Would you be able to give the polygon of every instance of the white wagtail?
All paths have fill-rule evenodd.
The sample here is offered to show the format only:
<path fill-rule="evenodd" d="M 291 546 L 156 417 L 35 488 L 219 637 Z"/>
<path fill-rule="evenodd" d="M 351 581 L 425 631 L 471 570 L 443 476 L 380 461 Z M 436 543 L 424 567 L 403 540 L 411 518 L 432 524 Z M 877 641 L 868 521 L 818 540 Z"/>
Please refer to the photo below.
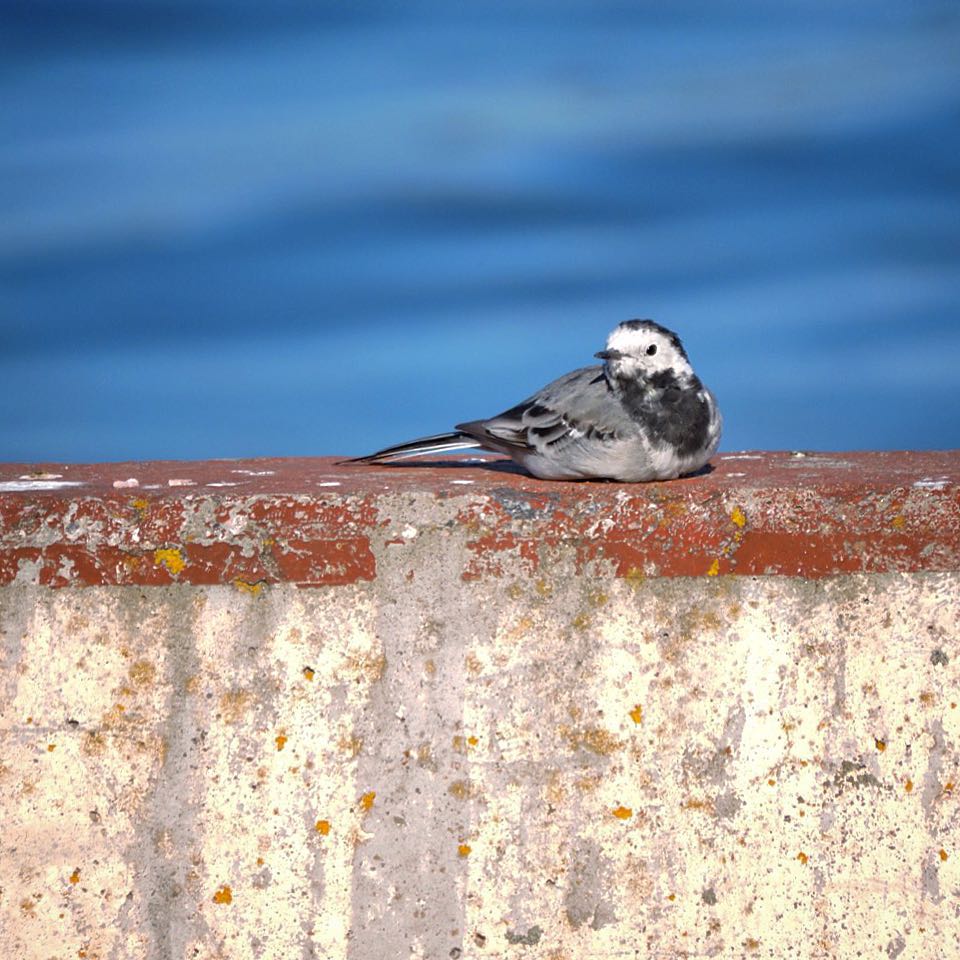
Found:
<path fill-rule="evenodd" d="M 577 369 L 553 381 L 521 403 L 492 418 L 459 424 L 454 432 L 418 439 L 344 462 L 365 463 L 477 448 L 506 454 L 536 477 L 554 480 L 605 479 L 632 482 L 672 479 L 701 469 L 717 449 L 723 422 L 714 397 L 695 375 L 678 335 L 651 320 L 631 320 L 620 323 L 609 335 L 605 349 L 595 354 L 604 364 Z"/>

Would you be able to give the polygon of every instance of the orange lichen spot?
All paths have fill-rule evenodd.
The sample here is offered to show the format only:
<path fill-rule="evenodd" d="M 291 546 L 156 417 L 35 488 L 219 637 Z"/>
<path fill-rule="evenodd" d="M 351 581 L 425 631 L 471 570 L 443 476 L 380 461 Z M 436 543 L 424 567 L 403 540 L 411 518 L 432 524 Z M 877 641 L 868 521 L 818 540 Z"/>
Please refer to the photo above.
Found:
<path fill-rule="evenodd" d="M 905 527 L 906 523 L 906 518 L 901 514 L 899 514 L 890 521 L 892 526 L 897 529 L 901 529 Z"/>
<path fill-rule="evenodd" d="M 633 810 L 622 805 L 615 808 L 612 812 L 613 816 L 619 819 L 624 820 L 630 819 L 633 815 Z"/>
<path fill-rule="evenodd" d="M 922 704 L 926 706 L 932 705 L 935 701 L 935 694 L 929 691 L 924 691 L 919 695 L 919 699 Z"/>
<path fill-rule="evenodd" d="M 948 858 L 948 854 L 942 847 L 939 851 L 939 857 L 941 861 L 946 861 Z"/>
<path fill-rule="evenodd" d="M 471 746 L 476 746 L 479 742 L 478 738 L 472 735 L 468 737 L 466 742 Z"/>
<path fill-rule="evenodd" d="M 263 857 L 258 857 L 256 860 L 256 865 L 259 866 L 263 866 L 265 861 Z"/>
<path fill-rule="evenodd" d="M 224 884 L 215 892 L 212 898 L 213 902 L 217 904 L 228 904 L 232 903 L 232 891 L 229 885 Z"/>
<path fill-rule="evenodd" d="M 307 681 L 311 681 L 314 679 L 315 673 L 314 669 L 310 667 L 304 667 L 302 671 L 303 676 Z"/>
<path fill-rule="evenodd" d="M 360 805 L 362 810 L 367 811 L 372 810 L 376 796 L 376 791 L 371 791 L 362 795 L 360 799 Z"/>
<path fill-rule="evenodd" d="M 954 784 L 951 780 L 944 785 L 943 790 L 946 793 L 951 793 L 954 789 Z"/>
<path fill-rule="evenodd" d="M 257 596 L 262 590 L 264 585 L 260 582 L 250 582 L 240 578 L 237 578 L 232 581 L 233 586 L 241 592 L 244 592 L 252 596 Z"/>
<path fill-rule="evenodd" d="M 805 852 L 802 851 L 798 853 L 796 858 L 801 864 L 806 865 L 808 861 L 809 857 Z"/>
<path fill-rule="evenodd" d="M 875 739 L 875 743 L 876 749 L 880 752 L 885 752 L 887 745 L 885 740 L 879 739 Z"/>
<path fill-rule="evenodd" d="M 79 868 L 75 868 L 73 872 L 68 879 L 71 884 L 75 885 L 79 883 L 80 876 L 80 872 Z"/>
<path fill-rule="evenodd" d="M 746 516 L 739 506 L 736 506 L 731 513 L 731 520 L 736 526 L 742 529 L 746 523 Z"/>
<path fill-rule="evenodd" d="M 470 845 L 462 843 L 458 847 L 458 854 L 461 858 L 465 858 L 469 856 L 472 851 L 472 849 Z"/>
<path fill-rule="evenodd" d="M 773 786 L 776 784 L 776 780 L 772 778 L 768 779 L 767 783 L 769 786 Z"/>
<path fill-rule="evenodd" d="M 317 820 L 315 827 L 316 831 L 325 837 L 330 834 L 331 825 L 328 820 Z"/>
<path fill-rule="evenodd" d="M 667 896 L 668 901 L 674 902 L 676 899 L 676 895 L 672 893 Z"/>
<path fill-rule="evenodd" d="M 707 571 L 707 576 L 718 576 L 720 568 L 719 563 L 719 559 L 714 559 L 711 564 Z"/>
<path fill-rule="evenodd" d="M 52 743 L 51 743 L 47 745 L 47 752 L 53 752 L 56 748 L 56 744 Z"/>
<path fill-rule="evenodd" d="M 173 548 L 167 548 L 154 550 L 154 562 L 158 565 L 163 565 L 172 575 L 177 575 L 182 571 L 185 566 L 185 562 L 179 549 Z"/>
<path fill-rule="evenodd" d="M 642 706 L 638 704 L 628 713 L 635 724 L 641 724 L 643 719 L 643 713 Z"/>
<path fill-rule="evenodd" d="M 27 717 L 25 722 L 28 724 L 32 724 L 34 722 L 32 716 L 28 716 L 30 717 Z"/>
<path fill-rule="evenodd" d="M 912 780 L 908 778 L 904 784 L 904 788 L 907 793 L 912 792 L 914 784 Z"/>
<path fill-rule="evenodd" d="M 275 738 L 276 748 L 278 752 L 283 750 L 288 739 L 283 733 L 279 733 Z"/>

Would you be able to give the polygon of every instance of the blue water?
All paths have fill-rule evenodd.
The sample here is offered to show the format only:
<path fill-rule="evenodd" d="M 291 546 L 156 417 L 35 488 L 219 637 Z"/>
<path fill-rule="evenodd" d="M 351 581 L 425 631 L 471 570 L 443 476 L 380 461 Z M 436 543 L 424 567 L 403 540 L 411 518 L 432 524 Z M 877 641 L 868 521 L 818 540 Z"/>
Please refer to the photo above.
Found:
<path fill-rule="evenodd" d="M 0 22 L 0 460 L 63 460 L 359 453 L 504 409 L 559 373 L 588 362 L 616 321 L 650 316 L 680 332 L 701 375 L 719 397 L 727 421 L 723 449 L 960 447 L 960 4 L 927 0 L 765 0 L 390 2 L 4 0 Z"/>

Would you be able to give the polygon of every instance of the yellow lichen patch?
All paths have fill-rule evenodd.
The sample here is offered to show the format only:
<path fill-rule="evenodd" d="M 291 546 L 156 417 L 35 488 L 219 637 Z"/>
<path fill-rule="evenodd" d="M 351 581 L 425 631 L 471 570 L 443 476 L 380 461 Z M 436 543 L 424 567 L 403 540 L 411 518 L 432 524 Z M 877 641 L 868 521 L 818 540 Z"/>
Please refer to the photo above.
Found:
<path fill-rule="evenodd" d="M 185 562 L 179 549 L 173 548 L 167 548 L 154 550 L 154 562 L 159 565 L 163 565 L 171 574 L 177 575 L 182 571 L 185 566 Z"/>
<path fill-rule="evenodd" d="M 744 942 L 744 946 L 749 950 L 757 950 L 760 946 L 760 941 L 754 938 L 750 937 Z"/>
<path fill-rule="evenodd" d="M 222 719 L 227 723 L 236 723 L 242 718 L 251 700 L 251 694 L 245 690 L 233 690 L 222 695 L 219 702 Z"/>
<path fill-rule="evenodd" d="M 307 681 L 311 681 L 314 679 L 315 673 L 314 669 L 310 667 L 304 667 L 302 671 L 303 676 Z"/>
<path fill-rule="evenodd" d="M 346 660 L 346 666 L 348 671 L 367 680 L 371 683 L 376 683 L 383 677 L 387 664 L 386 657 L 382 654 L 378 656 L 362 655 L 349 656 Z"/>
<path fill-rule="evenodd" d="M 279 733 L 275 738 L 276 748 L 278 752 L 283 750 L 288 739 L 283 733 Z"/>
<path fill-rule="evenodd" d="M 606 604 L 610 597 L 605 593 L 601 591 L 597 591 L 590 594 L 590 602 L 596 606 L 601 606 Z"/>
<path fill-rule="evenodd" d="M 329 835 L 331 827 L 330 822 L 326 820 L 318 820 L 315 825 L 315 830 L 322 835 L 325 836 Z"/>
<path fill-rule="evenodd" d="M 80 872 L 79 868 L 75 868 L 73 872 L 68 879 L 71 884 L 75 885 L 79 883 L 80 876 Z"/>
<path fill-rule="evenodd" d="M 148 661 L 144 660 L 138 660 L 130 667 L 128 672 L 131 680 L 136 684 L 140 686 L 145 686 L 149 685 L 154 681 L 156 673 L 156 667 Z"/>
<path fill-rule="evenodd" d="M 887 745 L 885 740 L 879 739 L 875 739 L 875 744 L 877 751 L 881 752 L 885 752 Z"/>
<path fill-rule="evenodd" d="M 622 743 L 609 732 L 596 726 L 583 729 L 565 729 L 560 732 L 573 748 L 584 748 L 600 756 L 609 756 L 622 747 Z"/>
<path fill-rule="evenodd" d="M 545 597 L 551 595 L 553 591 L 553 586 L 544 579 L 536 580 L 535 587 L 536 591 L 540 596 Z"/>
<path fill-rule="evenodd" d="M 733 523 L 738 527 L 742 529 L 746 523 L 746 516 L 739 506 L 735 506 L 730 516 Z"/>
<path fill-rule="evenodd" d="M 622 805 L 612 810 L 612 815 L 617 818 L 623 820 L 630 819 L 633 815 L 633 810 Z"/>
<path fill-rule="evenodd" d="M 458 780 L 451 783 L 448 788 L 448 793 L 456 799 L 461 800 L 466 800 L 476 795 L 476 789 L 468 780 Z"/>
<path fill-rule="evenodd" d="M 262 590 L 264 585 L 260 582 L 251 582 L 238 578 L 232 581 L 233 586 L 241 592 L 247 593 L 252 596 L 257 596 Z"/>
<path fill-rule="evenodd" d="M 634 567 L 630 567 L 624 575 L 624 579 L 632 586 L 636 587 L 644 583 L 646 579 L 646 576 L 640 568 Z"/>
<path fill-rule="evenodd" d="M 902 515 L 896 515 L 891 521 L 891 525 L 896 529 L 903 529 L 906 524 L 906 518 Z"/>
<path fill-rule="evenodd" d="M 579 613 L 572 621 L 574 627 L 579 630 L 587 628 L 590 623 L 590 617 L 585 613 Z"/>
<path fill-rule="evenodd" d="M 628 713 L 635 724 L 641 724 L 643 719 L 643 713 L 642 706 L 638 704 Z"/>
<path fill-rule="evenodd" d="M 232 891 L 229 885 L 224 884 L 214 893 L 212 899 L 215 904 L 228 904 L 232 903 Z"/>
<path fill-rule="evenodd" d="M 508 632 L 508 638 L 515 639 L 521 637 L 529 631 L 533 627 L 534 623 L 533 619 L 528 616 L 522 616 L 514 628 Z"/>
<path fill-rule="evenodd" d="M 472 849 L 468 844 L 462 843 L 458 846 L 458 854 L 461 858 L 465 858 L 469 856 L 472 851 Z"/>
<path fill-rule="evenodd" d="M 136 510 L 141 511 L 145 510 L 149 505 L 149 501 L 143 498 L 139 498 L 132 501 L 132 505 Z"/>
<path fill-rule="evenodd" d="M 948 858 L 948 854 L 942 847 L 939 851 L 939 856 L 940 860 L 945 862 Z"/>
<path fill-rule="evenodd" d="M 719 573 L 719 559 L 714 559 L 711 564 L 707 572 L 707 576 L 717 576 Z"/>
<path fill-rule="evenodd" d="M 466 742 L 471 746 L 476 746 L 479 742 L 478 738 L 475 736 L 468 737 Z"/>
<path fill-rule="evenodd" d="M 809 856 L 802 851 L 797 854 L 796 859 L 803 865 L 807 864 Z"/>
<path fill-rule="evenodd" d="M 362 795 L 360 799 L 360 806 L 363 811 L 370 811 L 374 805 L 376 795 L 376 791 L 371 791 Z"/>

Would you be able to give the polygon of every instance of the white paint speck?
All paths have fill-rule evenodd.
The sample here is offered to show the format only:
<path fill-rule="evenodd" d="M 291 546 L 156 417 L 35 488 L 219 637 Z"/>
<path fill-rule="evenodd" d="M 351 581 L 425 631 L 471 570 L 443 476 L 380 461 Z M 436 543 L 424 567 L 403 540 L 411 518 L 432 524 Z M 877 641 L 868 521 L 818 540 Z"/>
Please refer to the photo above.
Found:
<path fill-rule="evenodd" d="M 476 482 L 472 480 L 459 479 L 455 479 L 451 481 L 452 484 L 461 485 L 471 485 Z"/>
<path fill-rule="evenodd" d="M 725 461 L 730 460 L 760 460 L 764 458 L 760 455 L 738 454 L 734 454 L 732 455 L 726 455 L 720 458 Z"/>
<path fill-rule="evenodd" d="M 740 472 L 732 472 L 727 474 L 728 477 L 732 477 L 736 478 L 745 477 L 747 474 Z"/>
<path fill-rule="evenodd" d="M 249 476 L 270 476 L 274 474 L 274 471 L 268 470 L 259 471 L 243 469 L 234 469 L 230 471 L 235 474 L 239 474 Z"/>
<path fill-rule="evenodd" d="M 169 487 L 183 487 L 195 485 L 195 481 L 190 479 L 176 478 L 172 478 L 167 481 Z"/>
<path fill-rule="evenodd" d="M 402 537 L 407 540 L 413 540 L 418 534 L 418 529 L 408 523 L 401 532 Z"/>
<path fill-rule="evenodd" d="M 113 487 L 118 489 L 127 488 L 134 488 L 139 487 L 139 481 L 135 478 L 131 478 L 124 480 L 117 480 L 113 481 Z"/>
<path fill-rule="evenodd" d="M 325 481 L 323 482 L 319 482 L 316 486 L 323 487 L 337 487 L 341 485 L 339 481 Z"/>
<path fill-rule="evenodd" d="M 11 481 L 0 482 L 0 492 L 14 492 L 47 491 L 86 485 L 80 481 L 47 480 Z"/>
<path fill-rule="evenodd" d="M 53 480 L 62 478 L 62 474 L 40 472 L 40 473 L 21 475 L 19 479 L 24 480 Z"/>
<path fill-rule="evenodd" d="M 941 490 L 945 488 L 949 482 L 947 478 L 923 478 L 913 483 L 914 488 L 924 489 Z"/>
<path fill-rule="evenodd" d="M 225 481 L 221 482 L 211 482 L 205 485 L 207 486 L 212 487 L 231 487 L 240 485 L 240 482 L 230 482 Z"/>

